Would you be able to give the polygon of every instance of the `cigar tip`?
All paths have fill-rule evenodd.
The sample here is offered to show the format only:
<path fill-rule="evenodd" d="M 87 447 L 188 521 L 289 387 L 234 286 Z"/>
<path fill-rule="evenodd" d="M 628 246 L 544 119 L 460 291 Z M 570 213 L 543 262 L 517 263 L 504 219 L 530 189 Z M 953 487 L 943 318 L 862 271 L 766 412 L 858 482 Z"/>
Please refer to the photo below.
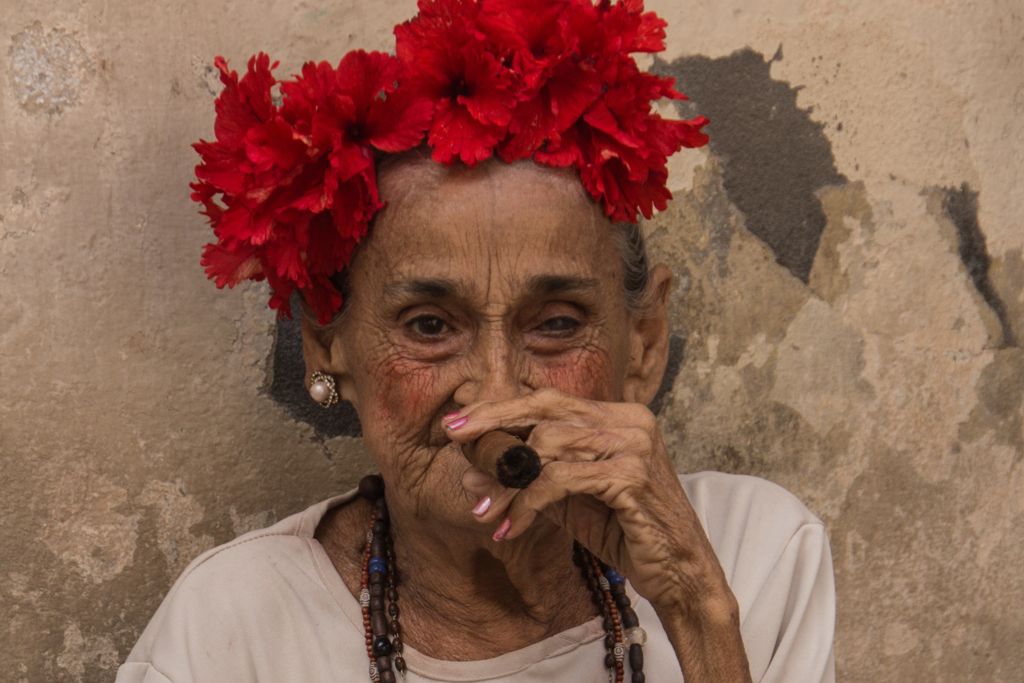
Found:
<path fill-rule="evenodd" d="M 525 488 L 539 476 L 541 469 L 541 462 L 537 453 L 533 448 L 525 444 L 509 447 L 497 463 L 497 477 L 500 483 L 507 488 L 515 488 L 520 489 Z"/>

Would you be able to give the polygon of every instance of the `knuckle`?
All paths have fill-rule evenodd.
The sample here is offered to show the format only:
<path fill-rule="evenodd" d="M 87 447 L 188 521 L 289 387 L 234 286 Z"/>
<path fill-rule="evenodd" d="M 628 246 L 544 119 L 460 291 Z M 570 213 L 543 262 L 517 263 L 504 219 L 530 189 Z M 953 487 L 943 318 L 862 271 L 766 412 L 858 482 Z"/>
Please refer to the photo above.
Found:
<path fill-rule="evenodd" d="M 653 450 L 654 443 L 654 439 L 650 431 L 640 428 L 632 429 L 631 438 L 635 449 L 641 453 L 648 454 Z"/>
<path fill-rule="evenodd" d="M 553 422 L 541 422 L 534 426 L 530 434 L 528 441 L 536 447 L 541 447 L 551 445 L 555 439 L 558 428 Z"/>
<path fill-rule="evenodd" d="M 650 433 L 652 433 L 658 429 L 657 418 L 647 407 L 641 404 L 634 404 L 631 410 L 632 413 L 631 418 L 636 426 Z"/>
<path fill-rule="evenodd" d="M 549 387 L 543 387 L 535 391 L 531 396 L 536 403 L 546 403 L 557 399 L 561 395 L 560 392 L 553 388 Z"/>

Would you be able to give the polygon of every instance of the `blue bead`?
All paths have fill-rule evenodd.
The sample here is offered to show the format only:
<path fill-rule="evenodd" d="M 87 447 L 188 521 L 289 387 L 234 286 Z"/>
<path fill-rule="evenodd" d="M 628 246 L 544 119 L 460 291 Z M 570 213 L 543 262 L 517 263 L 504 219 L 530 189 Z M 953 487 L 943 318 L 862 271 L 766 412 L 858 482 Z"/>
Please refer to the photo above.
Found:
<path fill-rule="evenodd" d="M 604 574 L 605 578 L 609 581 L 610 584 L 624 584 L 625 580 L 616 570 L 609 568 Z"/>
<path fill-rule="evenodd" d="M 382 558 L 371 558 L 368 564 L 368 573 L 371 574 L 378 571 L 385 574 L 387 573 L 387 568 L 386 561 Z"/>

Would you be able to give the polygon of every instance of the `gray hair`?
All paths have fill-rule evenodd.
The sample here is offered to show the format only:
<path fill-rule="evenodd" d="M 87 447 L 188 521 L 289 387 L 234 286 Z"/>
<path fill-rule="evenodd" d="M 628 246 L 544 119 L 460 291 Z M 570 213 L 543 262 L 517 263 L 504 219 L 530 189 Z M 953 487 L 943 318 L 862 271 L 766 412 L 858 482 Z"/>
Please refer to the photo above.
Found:
<path fill-rule="evenodd" d="M 650 303 L 649 299 L 650 263 L 643 231 L 640 223 L 615 223 L 616 234 L 623 270 L 623 283 L 625 302 L 628 310 L 635 315 L 641 315 L 645 313 Z"/>

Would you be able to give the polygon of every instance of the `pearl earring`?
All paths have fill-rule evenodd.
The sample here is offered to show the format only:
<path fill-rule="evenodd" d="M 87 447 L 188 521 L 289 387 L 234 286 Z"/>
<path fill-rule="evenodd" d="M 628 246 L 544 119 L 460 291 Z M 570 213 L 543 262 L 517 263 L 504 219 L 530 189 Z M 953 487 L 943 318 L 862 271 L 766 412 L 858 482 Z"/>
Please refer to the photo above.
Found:
<path fill-rule="evenodd" d="M 309 392 L 313 400 L 319 404 L 322 408 L 327 408 L 337 403 L 339 399 L 334 378 L 327 374 L 320 371 L 316 371 L 312 374 Z"/>

